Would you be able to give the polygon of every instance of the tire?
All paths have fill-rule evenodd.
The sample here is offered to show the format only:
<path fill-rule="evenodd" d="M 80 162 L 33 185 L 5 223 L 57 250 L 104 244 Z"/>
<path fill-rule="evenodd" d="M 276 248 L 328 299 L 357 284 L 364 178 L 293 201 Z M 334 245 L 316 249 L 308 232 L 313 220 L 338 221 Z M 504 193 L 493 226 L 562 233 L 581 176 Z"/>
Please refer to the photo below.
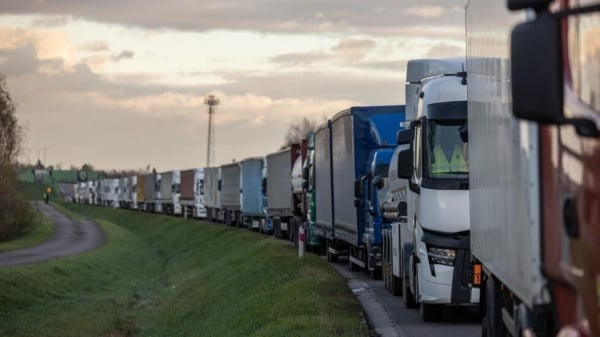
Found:
<path fill-rule="evenodd" d="M 396 277 L 396 276 L 392 274 L 391 277 L 391 282 L 390 289 L 391 293 L 395 296 L 402 296 L 403 292 L 403 285 L 402 278 L 400 277 Z"/>
<path fill-rule="evenodd" d="M 417 308 L 417 303 L 415 297 L 410 288 L 410 278 L 406 277 L 408 270 L 406 270 L 406 265 L 405 267 L 403 262 L 402 266 L 403 292 L 403 300 L 405 308 L 409 309 L 413 309 Z"/>
<path fill-rule="evenodd" d="M 404 284 L 403 291 L 403 301 L 405 308 L 409 309 L 413 309 L 417 308 L 417 304 L 414 296 L 411 291 L 409 286 L 406 284 Z"/>
<path fill-rule="evenodd" d="M 503 322 L 501 314 L 502 303 L 501 298 L 502 296 L 500 292 L 498 283 L 493 276 L 489 276 L 486 281 L 485 286 L 485 301 L 486 305 L 485 310 L 485 316 L 482 322 L 482 336 L 489 337 L 503 337 L 507 335 L 507 330 Z"/>
<path fill-rule="evenodd" d="M 436 322 L 442 320 L 443 310 L 443 305 L 437 304 L 422 303 L 421 301 L 419 311 L 421 319 L 425 322 Z"/>
<path fill-rule="evenodd" d="M 338 260 L 338 256 L 334 254 L 332 254 L 329 250 L 330 245 L 331 247 L 331 240 L 327 240 L 327 241 L 326 251 L 327 261 L 332 262 L 337 262 Z M 351 265 L 352 267 L 352 264 Z"/>

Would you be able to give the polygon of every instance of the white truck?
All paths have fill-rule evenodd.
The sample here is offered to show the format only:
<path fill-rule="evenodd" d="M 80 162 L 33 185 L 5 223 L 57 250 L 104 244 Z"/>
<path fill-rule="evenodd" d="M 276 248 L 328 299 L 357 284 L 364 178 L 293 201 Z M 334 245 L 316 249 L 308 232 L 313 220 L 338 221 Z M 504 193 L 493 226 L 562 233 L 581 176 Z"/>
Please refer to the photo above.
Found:
<path fill-rule="evenodd" d="M 401 259 L 405 302 L 408 307 L 419 305 L 421 318 L 425 321 L 435 321 L 442 318 L 444 305 L 456 305 L 475 304 L 479 303 L 479 289 L 477 284 L 473 284 L 473 265 L 470 251 L 469 190 L 467 112 L 467 101 L 465 60 L 458 58 L 448 59 L 422 59 L 409 61 L 407 66 L 406 101 L 407 120 L 412 119 L 409 129 L 398 134 L 409 134 L 410 149 L 398 153 L 397 171 L 399 178 L 408 179 L 407 202 L 407 224 L 401 227 Z"/>

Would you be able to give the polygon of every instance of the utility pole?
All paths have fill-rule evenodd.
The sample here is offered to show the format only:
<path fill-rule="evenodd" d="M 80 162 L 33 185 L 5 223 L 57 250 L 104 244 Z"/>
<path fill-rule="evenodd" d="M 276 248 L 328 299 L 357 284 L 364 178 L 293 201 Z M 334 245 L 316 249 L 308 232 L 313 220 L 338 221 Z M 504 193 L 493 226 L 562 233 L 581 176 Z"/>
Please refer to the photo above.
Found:
<path fill-rule="evenodd" d="M 208 132 L 207 151 L 206 168 L 211 166 L 211 159 L 214 160 L 214 155 L 215 139 L 213 127 L 213 115 L 215 111 L 215 107 L 221 102 L 217 97 L 213 95 L 209 95 L 209 96 L 205 98 L 205 104 L 209 106 L 208 114 L 209 112 Z"/>

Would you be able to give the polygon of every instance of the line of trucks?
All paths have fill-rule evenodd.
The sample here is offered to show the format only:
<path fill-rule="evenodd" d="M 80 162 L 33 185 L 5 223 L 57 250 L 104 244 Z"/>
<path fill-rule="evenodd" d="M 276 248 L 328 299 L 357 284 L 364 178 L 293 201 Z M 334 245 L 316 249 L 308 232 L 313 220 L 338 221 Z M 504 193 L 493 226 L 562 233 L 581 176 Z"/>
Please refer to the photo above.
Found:
<path fill-rule="evenodd" d="M 590 1 L 564 2 L 551 7 L 547 0 L 508 0 L 509 13 L 501 2 L 471 0 L 466 8 L 467 57 L 409 60 L 406 68 L 405 105 L 352 107 L 335 115 L 299 143 L 269 154 L 219 166 L 76 183 L 75 198 L 78 202 L 198 218 L 259 231 L 305 245 L 309 251 L 325 255 L 329 261 L 345 260 L 352 270 L 362 270 L 384 281 L 386 288 L 395 295 L 401 295 L 406 308 L 418 308 L 423 321 L 441 321 L 446 306 L 471 306 L 482 314 L 482 336 L 600 336 L 600 198 L 600 6 Z"/>

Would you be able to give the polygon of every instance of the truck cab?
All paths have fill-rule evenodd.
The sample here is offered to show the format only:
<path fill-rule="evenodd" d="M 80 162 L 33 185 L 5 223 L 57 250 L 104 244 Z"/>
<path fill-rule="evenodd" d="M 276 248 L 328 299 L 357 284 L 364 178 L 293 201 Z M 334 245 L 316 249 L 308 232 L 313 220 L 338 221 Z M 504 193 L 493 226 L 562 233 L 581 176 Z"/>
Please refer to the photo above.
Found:
<path fill-rule="evenodd" d="M 403 265 L 406 305 L 419 304 L 421 318 L 427 322 L 441 319 L 444 305 L 478 304 L 479 290 L 472 282 L 473 268 L 470 251 L 468 144 L 466 74 L 463 70 L 465 65 L 463 58 L 437 60 L 429 59 L 408 61 L 406 91 L 407 113 L 413 119 L 406 133 L 410 133 L 410 149 L 398 155 L 398 176 L 408 180 L 407 203 L 407 222 L 400 235 L 402 243 L 401 261 L 406 261 Z"/>

